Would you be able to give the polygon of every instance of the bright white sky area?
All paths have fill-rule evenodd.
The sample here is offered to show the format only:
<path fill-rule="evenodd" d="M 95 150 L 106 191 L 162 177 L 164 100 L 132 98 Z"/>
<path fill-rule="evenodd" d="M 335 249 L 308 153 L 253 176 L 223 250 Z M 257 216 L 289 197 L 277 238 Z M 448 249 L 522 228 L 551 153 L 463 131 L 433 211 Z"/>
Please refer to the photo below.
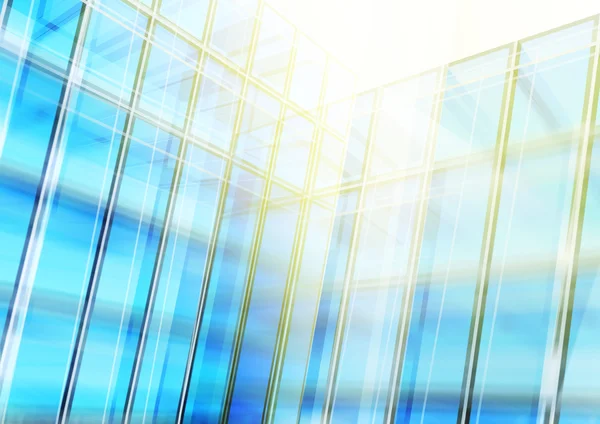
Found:
<path fill-rule="evenodd" d="M 367 89 L 499 46 L 503 44 L 572 22 L 600 12 L 600 0 L 266 0 L 270 4 L 310 37 L 357 73 L 359 91 Z"/>

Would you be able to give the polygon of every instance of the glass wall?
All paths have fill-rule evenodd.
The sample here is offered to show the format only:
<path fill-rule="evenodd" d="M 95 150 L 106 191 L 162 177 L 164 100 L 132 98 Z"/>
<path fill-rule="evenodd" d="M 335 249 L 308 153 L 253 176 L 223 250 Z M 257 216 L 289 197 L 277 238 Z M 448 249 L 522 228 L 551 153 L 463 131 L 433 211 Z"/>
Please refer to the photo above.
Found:
<path fill-rule="evenodd" d="M 15 0 L 2 2 L 0 40 L 0 422 L 353 423 L 585 423 L 600 420 L 600 344 L 597 336 L 600 290 L 598 281 L 600 148 L 598 16 L 357 94 L 353 74 L 265 2 L 250 0 L 96 0 Z"/>

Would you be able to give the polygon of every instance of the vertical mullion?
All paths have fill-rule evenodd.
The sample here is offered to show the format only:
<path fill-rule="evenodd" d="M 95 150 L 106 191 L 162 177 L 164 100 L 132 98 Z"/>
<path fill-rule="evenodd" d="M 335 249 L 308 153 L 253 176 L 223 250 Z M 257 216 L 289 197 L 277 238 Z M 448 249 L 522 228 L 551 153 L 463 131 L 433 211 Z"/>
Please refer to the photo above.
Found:
<path fill-rule="evenodd" d="M 502 99 L 502 107 L 497 139 L 490 192 L 484 230 L 484 236 L 480 260 L 480 266 L 477 279 L 467 349 L 460 400 L 457 417 L 457 424 L 466 424 L 470 422 L 473 394 L 480 348 L 484 315 L 489 283 L 493 250 L 502 189 L 503 177 L 515 93 L 517 81 L 520 52 L 520 42 L 515 42 L 511 47 L 509 54 L 508 69 L 505 80 L 505 87 Z"/>
<path fill-rule="evenodd" d="M 72 356 L 69 365 L 60 404 L 59 416 L 57 420 L 58 424 L 64 424 L 68 422 L 71 408 L 75 393 L 75 389 L 83 357 L 83 353 L 89 329 L 90 322 L 107 245 L 113 221 L 116 204 L 122 180 L 126 159 L 131 143 L 130 139 L 133 127 L 134 115 L 138 106 L 147 69 L 151 46 L 149 39 L 143 39 L 140 57 L 130 102 L 130 112 L 126 115 L 125 130 L 123 134 L 117 155 L 117 164 L 114 171 L 108 196 L 108 206 L 104 213 L 100 235 L 91 269 L 90 279 L 86 291 L 75 338 Z M 148 19 L 146 33 L 151 36 L 155 24 L 154 13 Z M 154 10 L 158 9 L 161 0 L 155 0 Z"/>
<path fill-rule="evenodd" d="M 258 6 L 246 66 L 247 74 L 242 83 L 239 103 L 236 112 L 236 116 L 232 133 L 233 135 L 230 148 L 230 153 L 226 163 L 226 168 L 224 172 L 223 182 L 217 208 L 215 223 L 209 244 L 205 269 L 193 332 L 185 370 L 183 382 L 179 400 L 176 423 L 180 424 L 183 422 L 195 358 L 200 330 L 202 325 L 207 295 L 215 257 L 219 234 L 223 219 L 233 166 L 233 158 L 235 153 L 243 118 L 246 97 L 249 84 L 249 70 L 252 66 L 257 45 L 260 26 L 260 18 L 264 4 L 261 0 Z M 211 29 L 214 19 L 214 12 L 210 20 Z M 207 37 L 211 36 L 209 31 Z"/>
<path fill-rule="evenodd" d="M 297 286 L 310 217 L 311 205 L 311 194 L 316 180 L 317 168 L 324 136 L 323 123 L 325 111 L 325 99 L 327 88 L 328 66 L 328 57 L 325 64 L 318 104 L 318 112 L 317 125 L 313 131 L 314 142 L 309 160 L 305 190 L 305 198 L 302 203 L 299 216 L 299 225 L 294 244 L 282 306 L 269 378 L 263 411 L 262 421 L 266 423 L 272 422 L 275 413 L 279 388 L 287 346 Z"/>
<path fill-rule="evenodd" d="M 52 130 L 41 173 L 41 180 L 38 185 L 35 200 L 15 281 L 0 342 L 0 374 L 1 378 L 0 399 L 0 412 L 3 421 L 7 410 L 9 396 L 30 300 L 44 242 L 45 235 L 61 169 L 65 148 L 64 131 L 73 89 L 79 74 L 79 63 L 83 55 L 85 41 L 90 19 L 91 7 L 82 3 L 66 72 L 66 76 L 58 102 Z"/>
<path fill-rule="evenodd" d="M 586 95 L 582 117 L 582 134 L 579 149 L 570 216 L 569 230 L 567 236 L 567 241 L 565 262 L 567 267 L 561 293 L 550 363 L 544 367 L 544 374 L 549 374 L 553 384 L 549 402 L 543 401 L 543 423 L 559 423 L 563 387 L 565 375 L 571 329 L 573 308 L 577 280 L 579 257 L 591 161 L 592 151 L 594 141 L 600 82 L 600 73 L 599 69 L 600 51 L 598 44 L 600 36 L 599 16 L 594 18 L 593 48 L 588 67 L 588 75 L 586 85 Z"/>
<path fill-rule="evenodd" d="M 273 147 L 267 170 L 267 177 L 256 225 L 255 234 L 251 250 L 245 288 L 235 335 L 223 407 L 220 422 L 227 423 L 233 397 L 235 384 L 241 351 L 253 288 L 254 281 L 267 213 L 277 157 L 279 152 L 287 107 L 283 106 L 280 111 L 279 118 L 276 127 Z M 283 97 L 287 100 L 290 90 L 295 61 L 296 51 L 292 46 L 284 88 Z M 297 33 L 294 33 L 293 47 L 296 43 Z"/>
<path fill-rule="evenodd" d="M 444 89 L 447 71 L 447 66 L 443 66 L 439 71 L 435 92 L 435 96 L 431 113 L 429 133 L 427 140 L 425 159 L 417 210 L 416 221 L 413 233 L 409 255 L 408 279 L 401 306 L 402 314 L 395 343 L 392 375 L 389 388 L 384 422 L 388 424 L 394 422 L 396 413 L 404 360 L 406 350 L 416 283 L 418 278 L 418 268 L 428 206 L 428 194 L 433 171 L 434 156 L 444 96 Z"/>
<path fill-rule="evenodd" d="M 322 412 L 322 422 L 328 423 L 331 418 L 333 403 L 333 399 L 338 372 L 340 352 L 343 343 L 343 339 L 347 322 L 347 312 L 350 295 L 350 286 L 353 275 L 359 242 L 359 237 L 366 191 L 366 184 L 368 177 L 368 172 L 371 161 L 371 157 L 374 147 L 374 134 L 383 96 L 383 90 L 380 86 L 376 92 L 374 102 L 374 113 L 370 126 L 360 188 L 356 209 L 357 211 L 354 222 L 346 267 L 342 292 L 334 336 L 333 347 L 330 360 L 329 372 L 327 382 L 325 401 Z"/>

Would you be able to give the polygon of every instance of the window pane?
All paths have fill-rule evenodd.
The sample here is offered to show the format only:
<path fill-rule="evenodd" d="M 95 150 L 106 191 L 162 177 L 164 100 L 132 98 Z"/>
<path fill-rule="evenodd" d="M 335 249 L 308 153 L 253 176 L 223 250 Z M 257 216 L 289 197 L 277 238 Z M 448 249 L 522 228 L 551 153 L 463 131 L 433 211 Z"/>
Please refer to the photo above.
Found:
<path fill-rule="evenodd" d="M 320 291 L 329 244 L 329 239 L 334 219 L 334 212 L 316 203 L 312 203 L 300 270 L 293 301 L 293 308 L 289 330 L 286 350 L 278 393 L 275 415 L 275 422 L 284 423 L 297 421 L 305 374 L 309 353 L 311 339 L 314 327 Z"/>
<path fill-rule="evenodd" d="M 78 0 L 14 0 L 8 3 L 8 18 L 5 29 L 3 42 L 10 48 L 14 45 L 15 53 L 20 51 L 22 43 L 28 43 L 27 50 L 29 54 L 48 63 L 52 66 L 62 71 L 67 69 L 82 7 L 82 3 Z"/>
<path fill-rule="evenodd" d="M 167 18 L 175 24 L 191 34 L 201 41 L 203 33 L 209 5 L 209 0 L 162 0 L 160 10 L 161 14 Z"/>
<path fill-rule="evenodd" d="M 152 47 L 144 80 L 140 101 L 140 108 L 150 113 L 159 119 L 176 126 L 183 127 L 192 85 L 195 64 L 198 58 L 198 52 L 186 43 L 161 26 L 156 26 L 154 35 L 154 39 L 160 42 L 161 46 L 155 44 Z M 185 51 L 185 57 L 189 60 L 185 62 L 175 58 L 171 52 L 175 50 Z"/>
<path fill-rule="evenodd" d="M 281 103 L 253 85 L 249 85 L 241 128 L 238 138 L 236 149 L 236 156 L 254 165 L 265 172 L 273 146 L 276 127 L 279 117 L 281 107 Z"/>
<path fill-rule="evenodd" d="M 111 181 L 122 136 L 119 130 L 124 127 L 125 113 L 91 96 L 75 93 L 72 103 L 74 110 L 67 118 L 64 140 L 65 151 L 57 187 L 57 193 L 50 208 L 49 219 L 38 264 L 14 373 L 7 414 L 7 421 L 17 421 L 26 413 L 28 418 L 39 422 L 54 421 L 58 413 L 64 381 L 72 350 L 72 340 L 79 321 L 78 310 L 90 278 L 89 264 L 93 259 L 101 227 Z"/>
<path fill-rule="evenodd" d="M 204 67 L 204 73 L 198 95 L 192 131 L 194 135 L 219 147 L 224 150 L 229 151 L 230 145 L 232 139 L 235 120 L 239 102 L 242 82 L 240 78 L 209 57 Z"/>
<path fill-rule="evenodd" d="M 43 166 L 52 132 L 63 83 L 27 64 L 20 70 L 12 58 L 0 54 L 0 71 L 9 78 L 0 78 L 0 104 L 3 112 L 0 139 L 0 223 L 0 279 L 2 298 L 0 305 L 0 323 L 4 325 L 7 310 L 12 293 L 25 243 L 38 187 L 42 177 Z M 16 72 L 20 73 L 18 85 L 13 87 L 12 82 Z"/>
<path fill-rule="evenodd" d="M 304 109 L 316 113 L 322 86 L 326 60 L 326 56 L 325 52 L 310 40 L 303 35 L 299 35 L 296 41 L 296 53 L 294 69 L 289 96 L 290 100 L 296 103 Z"/>
<path fill-rule="evenodd" d="M 508 60 L 508 49 L 503 49 L 496 52 L 451 66 L 447 71 L 446 84 L 436 145 L 435 160 L 441 160 L 454 158 L 480 152 L 493 150 L 496 142 L 505 83 L 505 70 Z"/>
<path fill-rule="evenodd" d="M 254 24 L 258 7 L 258 0 L 218 0 L 215 13 L 211 40 L 210 40 L 212 48 L 221 53 L 238 65 L 245 68 L 248 57 Z"/>
<path fill-rule="evenodd" d="M 82 65 L 85 69 L 83 77 L 84 81 L 107 92 L 118 100 L 128 103 L 132 91 L 140 57 L 143 40 L 139 35 L 133 33 L 133 31 L 144 34 L 146 30 L 147 19 L 144 15 L 121 2 L 116 0 L 105 0 L 97 6 L 103 11 L 93 10 L 85 44 L 85 53 L 82 59 Z M 126 26 L 116 22 L 114 16 L 118 16 L 118 19 L 124 21 Z"/>
<path fill-rule="evenodd" d="M 343 287 L 353 230 L 358 197 L 358 192 L 351 192 L 340 195 L 336 209 L 336 218 L 333 229 L 327 259 L 320 297 L 318 303 L 316 320 L 314 324 L 314 333 L 310 349 L 300 413 L 300 423 L 320 422 L 325 401 L 330 362 L 332 355 L 334 338 L 340 306 Z"/>
<path fill-rule="evenodd" d="M 265 7 L 262 16 L 259 35 L 252 69 L 252 73 L 280 93 L 283 92 L 291 55 L 293 41 L 294 31 L 293 27 L 277 14 L 270 7 Z"/>
<path fill-rule="evenodd" d="M 462 386 L 463 373 L 470 327 L 475 286 L 479 272 L 479 262 L 490 181 L 491 164 L 486 164 L 452 169 L 435 173 L 432 178 L 420 256 L 418 285 L 415 290 L 404 362 L 396 418 L 396 423 L 444 422 L 456 421 Z"/>
<path fill-rule="evenodd" d="M 353 290 L 351 295 L 344 343 L 342 347 L 331 422 L 335 423 L 364 422 L 383 422 L 386 408 L 387 396 L 391 376 L 396 336 L 402 301 L 403 287 L 385 287 L 374 289 Z"/>
<path fill-rule="evenodd" d="M 365 209 L 361 225 L 354 279 L 361 285 L 380 285 L 406 283 L 410 246 L 412 239 L 418 193 L 420 185 L 417 178 L 367 187 L 365 203 Z"/>
<path fill-rule="evenodd" d="M 140 422 L 151 418 L 160 422 L 175 421 L 192 335 L 194 329 L 203 278 L 205 271 L 206 257 L 212 233 L 224 165 L 223 161 L 193 145 L 189 145 L 186 156 L 169 229 L 167 247 L 164 255 L 161 275 L 151 316 L 147 342 L 135 398 L 133 421 Z"/>
<path fill-rule="evenodd" d="M 300 202 L 290 193 L 286 202 L 281 206 L 274 204 L 269 205 L 266 218 L 246 323 L 237 372 L 229 419 L 233 422 L 259 422 L 262 415 L 277 333 L 294 241 L 296 226 L 300 210 Z"/>
<path fill-rule="evenodd" d="M 309 164 L 310 152 L 313 147 L 314 133 L 314 124 L 302 117 L 293 115 L 286 118 L 281 136 L 279 151 L 277 156 L 274 175 L 278 178 L 300 189 L 304 188 L 307 170 Z"/>
<path fill-rule="evenodd" d="M 374 107 L 375 91 L 370 91 L 357 96 L 352 117 L 345 162 L 344 163 L 343 182 L 351 182 L 360 179 L 362 175 L 369 133 L 374 113 Z"/>
<path fill-rule="evenodd" d="M 142 321 L 155 262 L 174 170 L 179 143 L 178 139 L 140 120 L 136 120 L 126 160 L 110 233 L 98 282 L 98 286 L 75 392 L 71 414 L 72 419 L 99 420 L 105 417 L 110 420 L 120 421 L 129 384 Z"/>
<path fill-rule="evenodd" d="M 588 22 L 523 43 L 521 50 L 520 63 L 522 67 L 519 71 L 514 103 L 510 135 L 510 143 L 531 142 L 544 139 L 569 140 L 575 135 L 582 121 L 582 112 L 585 90 L 594 22 Z"/>
<path fill-rule="evenodd" d="M 394 84 L 384 89 L 382 103 L 378 116 L 378 122 L 373 141 L 374 145 L 369 175 L 375 176 L 421 165 L 424 159 L 425 146 L 429 132 L 434 91 L 437 77 L 435 73 L 430 73 L 407 81 Z"/>
<path fill-rule="evenodd" d="M 222 408 L 233 343 L 239 315 L 249 262 L 249 257 L 264 184 L 263 180 L 238 168 L 233 168 L 214 259 L 208 290 L 205 309 L 199 336 L 185 413 L 184 422 L 217 422 Z"/>

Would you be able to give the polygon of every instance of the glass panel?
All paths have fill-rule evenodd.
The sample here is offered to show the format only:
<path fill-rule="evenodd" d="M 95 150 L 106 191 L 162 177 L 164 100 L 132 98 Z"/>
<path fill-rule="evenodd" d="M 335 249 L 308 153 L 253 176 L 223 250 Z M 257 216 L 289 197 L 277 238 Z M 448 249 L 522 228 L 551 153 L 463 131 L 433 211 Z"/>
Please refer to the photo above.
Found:
<path fill-rule="evenodd" d="M 592 20 L 588 22 L 523 43 L 521 50 L 520 65 L 514 103 L 510 135 L 510 143 L 528 142 L 543 139 L 568 140 L 575 136 L 582 120 L 582 112 L 592 37 L 594 26 Z"/>
<path fill-rule="evenodd" d="M 258 5 L 258 0 L 219 0 L 217 4 L 214 18 L 211 41 L 211 47 L 215 50 L 221 53 L 238 65 L 245 68 L 248 57 Z"/>
<path fill-rule="evenodd" d="M 305 184 L 306 175 L 310 157 L 310 153 L 313 146 L 314 126 L 311 122 L 304 118 L 296 115 L 291 115 L 285 119 L 280 141 L 279 151 L 277 156 L 274 174 L 276 178 L 279 178 L 299 189 L 303 189 Z"/>
<path fill-rule="evenodd" d="M 296 52 L 294 70 L 290 89 L 289 98 L 304 109 L 315 113 L 319 104 L 319 101 L 325 68 L 326 60 L 326 56 L 325 52 L 309 39 L 302 35 L 298 35 L 296 42 Z"/>
<path fill-rule="evenodd" d="M 352 117 L 345 162 L 342 180 L 345 182 L 351 182 L 362 178 L 365 157 L 371 123 L 373 118 L 375 93 L 374 91 L 370 91 L 357 96 L 356 99 Z"/>
<path fill-rule="evenodd" d="M 269 158 L 273 147 L 276 128 L 279 117 L 281 107 L 281 103 L 253 85 L 249 85 L 244 108 L 244 114 L 236 148 L 236 156 L 256 166 L 261 170 L 266 171 Z"/>
<path fill-rule="evenodd" d="M 326 387 L 333 347 L 334 338 L 340 306 L 350 247 L 353 230 L 358 197 L 358 192 L 349 192 L 341 195 L 337 203 L 335 220 L 330 243 L 317 312 L 309 354 L 301 406 L 300 407 L 300 423 L 320 422 L 326 394 Z"/>
<path fill-rule="evenodd" d="M 115 96 L 118 101 L 128 102 L 132 91 L 140 57 L 143 40 L 138 34 L 134 35 L 133 31 L 144 34 L 146 30 L 147 19 L 144 15 L 121 2 L 117 0 L 106 0 L 97 5 L 101 10 L 106 8 L 107 12 L 93 9 L 85 45 L 85 53 L 82 58 L 81 64 L 85 71 L 83 77 L 84 81 L 106 91 L 110 95 Z M 111 14 L 117 16 L 120 22 L 116 22 Z M 124 21 L 126 28 L 122 25 Z"/>
<path fill-rule="evenodd" d="M 597 253 L 600 246 L 600 202 L 597 194 L 600 190 L 600 145 L 597 137 L 593 148 L 587 192 L 585 199 L 585 212 L 582 233 L 578 275 L 575 290 L 564 384 L 562 394 L 561 422 L 585 423 L 600 420 L 600 410 L 597 399 L 600 394 L 600 364 L 597 359 L 600 352 L 600 341 L 597 336 L 598 320 L 600 316 L 600 287 L 597 262 Z"/>
<path fill-rule="evenodd" d="M 242 83 L 240 78 L 209 57 L 204 68 L 204 73 L 198 95 L 192 130 L 193 135 L 201 138 L 229 152 L 230 144 L 232 139 L 236 115 L 238 108 Z"/>
<path fill-rule="evenodd" d="M 224 168 L 224 162 L 195 146 L 189 144 L 186 156 L 169 229 L 167 249 L 164 254 L 162 269 L 148 331 L 148 340 L 143 359 L 135 400 L 132 421 L 142 422 L 149 418 L 160 422 L 175 421 L 193 331 L 195 324 L 205 268 L 207 253 L 212 233 L 221 181 Z"/>
<path fill-rule="evenodd" d="M 600 408 L 597 400 L 600 395 L 600 364 L 598 360 L 600 349 L 600 341 L 598 337 L 598 318 L 600 314 L 600 286 L 598 268 L 595 264 L 589 269 L 580 269 L 576 287 L 570 333 L 569 345 L 562 396 L 561 413 L 561 422 L 576 423 L 594 422 L 600 419 Z"/>
<path fill-rule="evenodd" d="M 496 52 L 451 66 L 447 71 L 446 84 L 436 145 L 435 160 L 441 160 L 459 157 L 474 153 L 493 150 L 496 142 L 499 125 L 505 81 L 505 70 L 508 58 L 509 49 L 503 49 Z"/>
<path fill-rule="evenodd" d="M 267 213 L 251 296 L 240 354 L 229 419 L 232 422 L 259 422 L 262 415 L 282 306 L 296 233 L 296 226 L 300 210 L 300 202 L 289 192 L 288 200 L 282 201 L 283 205 L 271 204 Z"/>
<path fill-rule="evenodd" d="M 576 149 L 569 146 L 552 151 L 547 151 L 522 157 L 507 157 L 504 173 L 502 193 L 493 256 L 493 265 L 503 267 L 507 263 L 523 264 L 535 260 L 555 261 L 566 236 L 576 158 Z"/>
<path fill-rule="evenodd" d="M 376 289 L 353 290 L 351 295 L 345 335 L 341 353 L 331 423 L 383 422 L 386 408 L 387 397 L 392 371 L 393 356 L 404 287 L 384 287 Z"/>
<path fill-rule="evenodd" d="M 124 113 L 91 96 L 75 93 L 71 104 L 76 112 L 70 114 L 65 126 L 64 153 L 56 194 L 50 208 L 49 218 L 33 286 L 13 378 L 6 418 L 9 421 L 19 421 L 26 412 L 27 419 L 39 422 L 54 421 L 58 413 L 65 376 L 70 360 L 73 339 L 79 320 L 78 311 L 90 277 L 89 264 L 93 259 L 101 227 L 111 181 L 122 136 L 118 130 L 123 128 L 125 117 Z M 14 203 L 2 203 L 2 209 L 14 208 Z M 14 184 L 14 175 L 9 174 L 4 177 Z M 0 244 L 7 247 L 13 244 L 4 242 Z M 11 223 L 2 219 L 1 223 Z M 3 252 L 0 257 L 6 257 Z"/>
<path fill-rule="evenodd" d="M 348 99 L 355 93 L 356 79 L 354 74 L 330 56 L 328 62 L 327 78 L 325 96 L 325 104 L 328 105 Z"/>
<path fill-rule="evenodd" d="M 474 393 L 471 420 L 475 422 L 489 422 L 495 419 L 504 422 L 537 423 L 538 408 L 545 354 L 552 333 L 549 327 L 556 315 L 556 305 L 552 300 L 555 282 L 554 269 L 546 274 L 530 270 L 522 275 L 493 277 L 489 284 Z"/>
<path fill-rule="evenodd" d="M 487 162 L 433 173 L 430 186 L 427 212 L 419 264 L 419 273 L 424 276 L 428 274 L 445 275 L 450 272 L 458 272 L 462 275 L 468 274 L 474 277 L 477 275 L 480 263 L 481 245 L 490 187 L 492 164 Z"/>
<path fill-rule="evenodd" d="M 404 362 L 396 418 L 396 423 L 447 422 L 456 421 L 462 386 L 463 373 L 470 327 L 475 286 L 479 272 L 479 262 L 490 180 L 491 163 L 438 172 L 433 175 L 429 193 L 428 205 L 419 263 L 419 284 L 415 290 Z"/>
<path fill-rule="evenodd" d="M 195 72 L 193 67 L 198 58 L 198 52 L 182 40 L 176 37 L 163 27 L 157 25 L 155 29 L 154 38 L 169 46 L 167 47 L 153 45 L 150 54 L 139 105 L 141 109 L 150 113 L 172 125 L 183 127 L 189 97 L 192 87 L 192 80 Z M 185 51 L 185 57 L 189 59 L 189 63 L 185 63 L 175 58 L 171 52 L 175 50 Z"/>
<path fill-rule="evenodd" d="M 121 420 L 146 303 L 165 215 L 179 144 L 178 139 L 140 120 L 136 120 L 126 160 L 110 233 L 98 282 L 98 286 L 75 392 L 71 415 L 74 420 Z"/>
<path fill-rule="evenodd" d="M 407 180 L 368 187 L 365 202 L 355 269 L 354 280 L 361 285 L 368 285 L 372 284 L 381 285 L 405 283 L 408 269 L 409 252 L 412 239 L 417 197 L 420 185 L 417 177 Z"/>
<path fill-rule="evenodd" d="M 204 29 L 207 17 L 208 9 L 210 2 L 209 0 L 162 0 L 160 10 L 161 14 L 173 22 L 177 26 L 188 32 L 198 39 L 202 39 Z"/>
<path fill-rule="evenodd" d="M 377 125 L 374 137 L 372 159 L 370 167 L 370 175 L 374 176 L 421 165 L 424 159 L 425 147 L 429 133 L 433 99 L 437 75 L 433 72 L 425 75 L 392 85 L 384 88 L 382 103 L 378 116 Z"/>
<path fill-rule="evenodd" d="M 202 320 L 185 412 L 184 422 L 218 422 L 221 413 L 231 357 L 234 336 L 236 331 L 249 262 L 249 257 L 264 184 L 263 180 L 234 166 L 232 173 L 210 278 L 204 314 Z"/>
<path fill-rule="evenodd" d="M 405 356 L 402 371 L 402 378 L 396 416 L 396 424 L 406 423 L 415 424 L 425 422 L 456 422 L 461 393 L 464 368 L 471 321 L 475 283 L 475 277 L 460 277 L 451 279 L 424 282 L 415 289 Z"/>
<path fill-rule="evenodd" d="M 0 285 L 1 289 L 0 312 L 0 323 L 3 329 L 7 310 L 9 304 L 26 240 L 38 188 L 41 179 L 47 148 L 53 134 L 52 130 L 63 85 L 61 81 L 57 80 L 27 64 L 20 70 L 13 60 L 0 53 L 0 75 L 8 77 L 0 79 L 0 107 L 2 111 L 0 133 L 0 207 Z M 18 83 L 13 86 L 13 80 L 17 72 Z"/>
<path fill-rule="evenodd" d="M 346 148 L 344 143 L 339 139 L 328 132 L 323 132 L 321 136 L 321 145 L 320 156 L 317 171 L 317 175 L 315 184 L 315 188 L 319 189 L 327 187 L 331 187 L 339 184 L 342 171 L 344 165 L 343 160 L 345 155 L 344 154 Z"/>
<path fill-rule="evenodd" d="M 566 147 L 552 151 L 507 158 L 492 262 L 492 272 L 487 297 L 473 402 L 472 417 L 486 420 L 493 416 L 508 421 L 537 422 L 538 403 L 547 346 L 551 342 L 557 305 L 553 297 L 562 281 L 560 263 L 555 265 L 557 258 L 562 254 L 568 225 L 575 161 L 574 149 Z"/>
<path fill-rule="evenodd" d="M 281 376 L 280 384 L 277 390 L 277 401 L 274 421 L 280 423 L 297 422 L 298 413 L 314 324 L 317 308 L 331 230 L 334 218 L 334 212 L 314 202 L 311 207 L 301 265 L 295 290 L 285 356 Z"/>
<path fill-rule="evenodd" d="M 82 3 L 78 0 L 13 0 L 8 3 L 8 17 L 2 42 L 9 48 L 13 48 L 17 53 L 23 48 L 27 49 L 28 54 L 44 61 L 61 71 L 65 71 L 67 69 L 79 20 Z"/>
<path fill-rule="evenodd" d="M 289 65 L 294 35 L 294 28 L 270 8 L 265 6 L 263 12 L 252 72 L 256 76 L 260 78 L 277 91 L 281 93 L 283 92 Z"/>
<path fill-rule="evenodd" d="M 353 117 L 354 100 L 351 98 L 328 104 L 326 107 L 325 122 L 337 135 L 343 138 L 346 138 L 350 122 Z"/>
<path fill-rule="evenodd" d="M 595 255 L 600 249 L 600 196 L 597 195 L 600 193 L 600 140 L 597 136 L 593 147 L 589 170 L 589 175 L 587 191 L 585 199 L 585 212 L 581 240 L 581 255 L 587 257 Z"/>

